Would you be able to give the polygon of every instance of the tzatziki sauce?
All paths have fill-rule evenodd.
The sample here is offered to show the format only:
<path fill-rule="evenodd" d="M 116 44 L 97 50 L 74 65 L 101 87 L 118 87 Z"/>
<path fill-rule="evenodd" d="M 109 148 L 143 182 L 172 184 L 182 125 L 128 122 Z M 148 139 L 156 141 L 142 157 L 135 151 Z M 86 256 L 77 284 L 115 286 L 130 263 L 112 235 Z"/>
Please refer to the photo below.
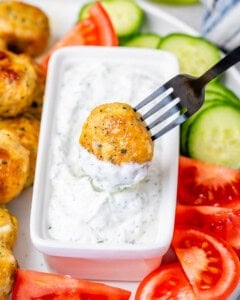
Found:
<path fill-rule="evenodd" d="M 100 167 L 104 180 L 97 180 L 95 158 L 87 159 L 79 143 L 79 138 L 83 124 L 93 108 L 102 103 L 117 102 L 124 102 L 134 106 L 166 80 L 164 76 L 164 71 L 134 64 L 123 64 L 104 61 L 97 64 L 87 61 L 74 65 L 69 63 L 61 79 L 55 114 L 54 129 L 50 149 L 51 164 L 50 169 L 50 186 L 47 222 L 48 222 L 48 233 L 51 238 L 59 241 L 76 243 L 81 245 L 102 243 L 111 244 L 129 244 L 154 243 L 158 230 L 158 214 L 161 204 L 162 183 L 161 156 L 162 145 L 160 140 L 154 141 L 154 156 L 150 164 L 144 167 L 139 174 L 139 179 L 131 179 L 132 174 L 136 174 L 140 169 L 133 170 L 134 166 L 129 165 L 121 175 L 121 166 L 111 169 L 112 166 Z M 92 163 L 93 173 L 92 177 L 86 171 Z M 128 184 L 122 181 L 130 173 Z"/>

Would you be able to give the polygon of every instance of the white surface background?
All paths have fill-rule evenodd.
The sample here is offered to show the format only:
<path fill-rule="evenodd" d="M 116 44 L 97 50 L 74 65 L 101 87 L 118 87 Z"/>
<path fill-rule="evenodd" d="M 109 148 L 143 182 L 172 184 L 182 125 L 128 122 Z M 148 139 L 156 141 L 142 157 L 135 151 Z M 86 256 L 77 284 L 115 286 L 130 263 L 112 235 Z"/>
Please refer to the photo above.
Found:
<path fill-rule="evenodd" d="M 145 2 L 151 3 L 151 5 L 157 9 L 160 9 L 184 22 L 190 26 L 197 30 L 200 30 L 204 8 L 202 4 L 201 3 L 197 4 L 180 6 L 172 5 L 161 4 L 154 2 L 156 1 L 151 1 L 139 0 L 138 3 Z"/>
<path fill-rule="evenodd" d="M 19 235 L 15 249 L 15 254 L 19 262 L 20 267 L 24 268 L 47 271 L 42 255 L 33 248 L 29 236 L 29 216 L 32 192 L 30 188 L 23 193 L 19 199 L 16 199 L 8 206 L 10 211 L 14 213 L 20 220 L 19 225 Z M 44 4 L 48 3 L 49 11 L 56 16 L 54 27 L 56 31 L 60 31 L 64 33 L 68 28 L 72 22 L 73 18 L 75 18 L 72 13 L 73 11 L 77 13 L 80 6 L 81 0 L 62 1 L 42 0 L 29 0 L 28 2 L 39 5 L 40 7 L 44 7 Z M 197 30 L 200 28 L 201 21 L 203 13 L 203 8 L 201 4 L 185 6 L 171 6 L 152 3 L 156 10 L 160 9 L 176 17 Z M 137 286 L 137 283 L 126 283 L 116 282 L 118 283 L 111 282 L 110 284 L 129 289 L 133 292 L 131 299 L 134 299 L 134 292 Z M 58 11 L 60 11 L 64 8 L 66 8 L 66 2 L 68 2 L 69 8 L 69 12 L 66 11 L 66 17 L 64 20 L 64 27 L 62 20 L 58 15 Z M 139 0 L 139 4 L 147 1 Z M 55 32 L 53 32 L 53 40 L 55 36 Z M 236 300 L 236 297 L 232 298 Z"/>

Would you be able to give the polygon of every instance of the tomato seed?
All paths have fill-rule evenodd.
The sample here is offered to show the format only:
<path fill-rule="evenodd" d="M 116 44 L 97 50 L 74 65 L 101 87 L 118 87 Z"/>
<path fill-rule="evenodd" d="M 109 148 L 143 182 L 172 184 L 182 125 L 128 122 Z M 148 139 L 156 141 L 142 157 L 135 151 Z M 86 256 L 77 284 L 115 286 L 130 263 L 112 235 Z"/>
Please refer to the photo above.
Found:
<path fill-rule="evenodd" d="M 202 248 L 205 249 L 209 247 L 209 243 L 206 241 L 205 240 L 202 244 Z"/>
<path fill-rule="evenodd" d="M 201 285 L 201 289 L 203 290 L 207 290 L 210 289 L 210 286 L 205 284 L 206 285 Z"/>
<path fill-rule="evenodd" d="M 210 263 L 215 263 L 219 261 L 219 259 L 215 257 L 209 257 L 208 259 Z"/>
<path fill-rule="evenodd" d="M 170 280 L 169 283 L 170 286 L 176 286 L 176 281 Z"/>
<path fill-rule="evenodd" d="M 208 270 L 212 273 L 216 274 L 219 273 L 219 269 L 215 267 L 208 267 Z"/>

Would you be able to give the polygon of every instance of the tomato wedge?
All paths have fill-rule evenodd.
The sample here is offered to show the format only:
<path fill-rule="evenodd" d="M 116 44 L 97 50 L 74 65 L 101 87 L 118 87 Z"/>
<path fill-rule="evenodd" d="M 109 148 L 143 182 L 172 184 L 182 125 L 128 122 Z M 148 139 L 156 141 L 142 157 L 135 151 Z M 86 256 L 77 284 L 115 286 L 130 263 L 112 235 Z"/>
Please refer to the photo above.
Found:
<path fill-rule="evenodd" d="M 135 300 L 151 300 L 156 299 L 161 300 L 175 299 L 194 300 L 196 299 L 193 293 L 191 286 L 188 281 L 179 263 L 171 264 L 159 268 L 154 271 L 147 276 L 143 280 L 139 285 L 136 292 Z"/>
<path fill-rule="evenodd" d="M 227 299 L 228 297 L 238 285 L 240 273 L 240 269 L 239 260 L 236 254 L 228 243 L 205 232 L 193 228 L 185 227 L 180 228 L 175 228 L 172 244 L 181 265 L 193 289 L 199 300 L 204 300 L 209 299 L 220 300 Z"/>
<path fill-rule="evenodd" d="M 179 205 L 178 203 L 176 211 L 176 217 L 175 222 L 177 226 L 179 225 L 183 226 L 196 227 L 205 231 L 207 231 L 224 239 L 234 248 L 238 255 L 240 255 L 240 209 L 206 206 L 193 206 Z"/>
<path fill-rule="evenodd" d="M 94 45 L 96 44 L 102 46 L 118 46 L 118 39 L 111 21 L 107 13 L 104 9 L 100 2 L 96 2 L 89 10 L 89 18 L 95 26 L 95 35 L 96 41 Z M 92 41 L 90 41 L 91 45 Z"/>
<path fill-rule="evenodd" d="M 89 10 L 89 17 L 80 21 L 64 36 L 58 41 L 42 59 L 41 65 L 46 73 L 47 67 L 50 57 L 54 51 L 60 48 L 68 46 L 86 45 L 91 46 L 91 45 L 104 46 L 118 46 L 118 38 L 116 34 L 110 19 L 108 15 L 102 5 L 97 1 Z"/>
<path fill-rule="evenodd" d="M 207 163 L 190 158 L 181 156 L 179 163 L 178 190 L 177 195 L 178 199 L 178 203 L 189 205 L 201 205 L 224 206 L 233 205 L 240 208 L 240 171 Z"/>
<path fill-rule="evenodd" d="M 30 270 L 18 269 L 16 276 L 15 284 L 13 288 L 12 299 L 15 300 L 34 300 L 32 299 L 41 300 L 72 300 L 77 299 L 100 300 L 125 300 L 129 299 L 131 293 L 126 290 L 99 283 L 95 283 L 79 279 L 75 279 L 69 276 L 65 276 L 56 274 L 41 272 Z"/>

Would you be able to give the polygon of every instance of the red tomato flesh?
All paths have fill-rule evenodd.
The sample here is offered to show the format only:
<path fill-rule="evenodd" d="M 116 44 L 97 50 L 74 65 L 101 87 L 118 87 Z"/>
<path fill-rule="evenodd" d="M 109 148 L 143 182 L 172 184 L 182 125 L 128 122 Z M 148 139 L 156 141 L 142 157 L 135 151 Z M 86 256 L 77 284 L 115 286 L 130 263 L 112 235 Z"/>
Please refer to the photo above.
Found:
<path fill-rule="evenodd" d="M 99 2 L 96 2 L 89 10 L 89 17 L 80 21 L 64 36 L 56 43 L 42 59 L 41 64 L 45 72 L 47 71 L 48 62 L 53 52 L 58 49 L 63 47 L 70 46 L 85 45 L 92 46 L 90 45 L 105 46 L 118 46 L 118 38 L 116 34 L 110 19 L 108 15 L 105 10 Z"/>
<path fill-rule="evenodd" d="M 196 299 L 194 295 L 191 287 L 179 263 L 172 264 L 166 265 L 157 269 L 148 275 L 139 285 L 136 292 L 135 300 L 151 300 L 156 299 L 161 300 L 175 299 L 194 300 Z"/>
<path fill-rule="evenodd" d="M 233 205 L 240 208 L 240 171 L 207 163 L 190 158 L 181 156 L 179 162 L 178 190 L 177 195 L 178 199 L 178 203 L 189 205 L 201 205 L 224 206 Z"/>
<path fill-rule="evenodd" d="M 95 35 L 97 39 L 96 42 L 97 45 L 108 46 L 118 46 L 118 39 L 111 21 L 107 13 L 103 7 L 99 2 L 96 2 L 89 10 L 89 17 L 92 22 L 95 26 Z"/>
<path fill-rule="evenodd" d="M 181 265 L 192 287 L 195 294 L 199 300 L 203 299 L 204 300 L 208 299 L 221 300 L 226 299 L 238 285 L 240 273 L 240 269 L 239 260 L 236 254 L 229 244 L 223 240 L 212 236 L 211 235 L 199 230 L 187 227 L 175 228 L 172 244 Z"/>
<path fill-rule="evenodd" d="M 131 293 L 126 290 L 99 283 L 95 283 L 80 279 L 76 279 L 69 276 L 65 276 L 56 274 L 35 271 L 29 270 L 19 269 L 16 274 L 16 277 L 12 295 L 12 300 L 31 300 L 35 299 L 42 300 L 58 300 L 67 299 L 72 300 L 77 299 L 100 300 L 125 300 L 129 299 Z"/>
<path fill-rule="evenodd" d="M 194 227 L 196 227 L 203 230 L 218 236 L 222 238 L 228 242 L 234 248 L 239 255 L 240 253 L 240 209 L 218 207 L 204 206 L 193 206 L 179 205 L 178 203 L 176 211 L 176 219 L 175 221 L 176 225 Z"/>

